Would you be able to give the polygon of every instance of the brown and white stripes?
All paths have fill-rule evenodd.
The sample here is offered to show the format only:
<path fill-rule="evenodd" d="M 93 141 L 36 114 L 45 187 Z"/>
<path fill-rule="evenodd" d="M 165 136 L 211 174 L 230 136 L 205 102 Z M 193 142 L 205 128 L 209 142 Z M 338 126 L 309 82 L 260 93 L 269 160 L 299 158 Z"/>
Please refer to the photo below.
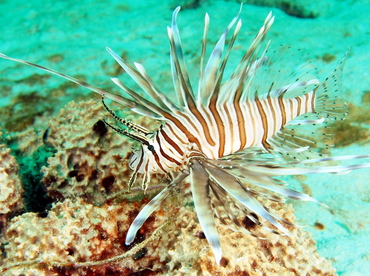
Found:
<path fill-rule="evenodd" d="M 221 120 L 221 124 L 219 123 L 210 109 L 200 108 L 197 114 L 190 112 L 186 113 L 178 112 L 171 116 L 177 119 L 173 121 L 169 120 L 156 132 L 155 137 L 154 149 L 157 153 L 159 157 L 156 162 L 161 162 L 154 167 L 158 167 L 162 166 L 167 172 L 183 165 L 186 154 L 190 150 L 201 152 L 206 158 L 213 159 L 217 159 L 228 155 L 243 149 L 255 146 L 260 146 L 269 147 L 268 139 L 285 126 L 288 122 L 305 113 L 314 112 L 315 102 L 315 90 L 300 96 L 286 99 L 282 96 L 276 97 L 272 97 L 268 96 L 262 99 L 248 100 L 237 105 L 238 106 L 225 104 L 216 106 L 217 110 L 217 114 Z M 204 133 L 209 133 L 210 137 L 208 140 Z M 198 120 L 200 116 L 203 120 Z"/>

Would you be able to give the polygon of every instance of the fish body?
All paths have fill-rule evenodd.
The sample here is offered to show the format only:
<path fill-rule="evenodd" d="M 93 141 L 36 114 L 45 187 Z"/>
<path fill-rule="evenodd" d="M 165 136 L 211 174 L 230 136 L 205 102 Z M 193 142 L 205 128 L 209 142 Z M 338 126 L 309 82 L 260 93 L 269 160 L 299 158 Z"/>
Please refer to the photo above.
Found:
<path fill-rule="evenodd" d="M 192 158 L 192 154 L 204 156 L 204 158 L 216 160 L 247 148 L 254 147 L 263 148 L 267 150 L 271 147 L 268 140 L 293 119 L 303 114 L 313 112 L 315 108 L 315 92 L 313 91 L 300 96 L 288 99 L 284 99 L 280 97 L 272 97 L 258 98 L 235 104 L 229 103 L 217 104 L 214 109 L 217 113 L 218 118 L 216 119 L 213 112 L 207 108 L 197 107 L 198 112 L 194 114 L 191 110 L 184 110 L 171 115 L 173 118 L 167 122 L 157 131 L 149 143 L 154 147 L 154 151 L 159 153 L 157 158 L 147 149 L 143 154 L 143 160 L 138 173 L 144 173 L 147 169 L 152 173 L 166 173 L 183 167 Z M 135 154 L 134 161 L 132 168 L 138 167 L 138 159 Z"/>
<path fill-rule="evenodd" d="M 300 76 L 293 67 L 282 70 L 269 55 L 269 42 L 264 42 L 267 33 L 273 24 L 274 18 L 270 12 L 262 26 L 229 78 L 225 80 L 224 74 L 233 46 L 242 24 L 238 13 L 222 34 L 205 63 L 209 17 L 205 16 L 198 87 L 194 90 L 186 67 L 176 20 L 180 7 L 173 12 L 171 25 L 168 29 L 172 78 L 177 101 L 160 91 L 155 85 L 143 66 L 137 63 L 132 66 L 109 48 L 107 50 L 126 72 L 142 89 L 150 99 L 145 98 L 128 87 L 117 78 L 112 78 L 113 82 L 125 92 L 125 96 L 117 95 L 72 77 L 48 68 L 1 54 L 0 57 L 36 67 L 74 82 L 129 108 L 140 115 L 161 121 L 162 125 L 157 131 L 151 131 L 119 117 L 102 101 L 107 110 L 127 128 L 121 129 L 106 122 L 112 129 L 141 143 L 140 149 L 134 152 L 129 162 L 133 175 L 128 186 L 135 182 L 137 174 L 143 174 L 143 189 L 150 185 L 150 174 L 163 173 L 171 179 L 170 183 L 143 208 L 130 226 L 126 238 L 126 244 L 132 243 L 137 232 L 146 220 L 171 192 L 185 179 L 189 181 L 195 208 L 201 226 L 215 256 L 216 262 L 220 263 L 222 252 L 214 216 L 218 217 L 217 205 L 221 206 L 235 229 L 250 234 L 241 224 L 230 207 L 230 203 L 257 225 L 270 224 L 264 228 L 276 233 L 289 234 L 284 225 L 294 225 L 268 210 L 257 200 L 257 195 L 279 202 L 284 202 L 283 197 L 318 202 L 308 195 L 287 188 L 285 182 L 275 177 L 279 176 L 318 173 L 346 173 L 354 169 L 370 167 L 370 163 L 341 164 L 333 165 L 327 161 L 354 161 L 370 157 L 365 155 L 330 157 L 321 153 L 331 145 L 316 140 L 316 136 L 332 138 L 326 127 L 330 123 L 344 119 L 347 113 L 344 101 L 340 100 L 340 82 L 344 58 L 333 73 L 322 82 L 305 71 Z M 233 28 L 231 37 L 227 46 L 226 39 Z M 308 128 L 303 133 L 298 130 Z"/>

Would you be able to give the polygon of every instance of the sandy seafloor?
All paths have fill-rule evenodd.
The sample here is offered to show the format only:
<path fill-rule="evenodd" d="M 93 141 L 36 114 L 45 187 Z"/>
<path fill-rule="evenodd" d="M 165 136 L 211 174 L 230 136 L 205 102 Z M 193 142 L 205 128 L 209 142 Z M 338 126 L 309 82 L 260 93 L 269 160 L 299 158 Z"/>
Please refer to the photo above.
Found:
<path fill-rule="evenodd" d="M 68 74 L 84 76 L 87 81 L 98 86 L 111 88 L 109 72 L 113 71 L 114 61 L 104 49 L 107 45 L 120 54 L 124 53 L 129 62 L 137 61 L 143 64 L 156 83 L 166 92 L 172 93 L 169 62 L 169 44 L 167 38 L 166 26 L 170 24 L 172 9 L 183 2 L 169 1 L 97 1 L 31 1 L 3 0 L 0 4 L 0 52 L 46 66 Z M 305 19 L 292 16 L 277 8 L 244 5 L 242 14 L 243 26 L 236 46 L 246 49 L 251 39 L 261 25 L 268 12 L 272 10 L 276 18 L 268 37 L 276 44 L 291 45 L 311 52 L 322 78 L 329 74 L 350 46 L 343 77 L 343 97 L 348 101 L 360 107 L 363 94 L 370 89 L 370 0 L 337 1 L 317 1 L 317 8 L 311 2 L 307 8 L 321 14 L 315 19 Z M 311 175 L 303 182 L 311 188 L 313 196 L 330 207 L 330 210 L 313 203 L 294 202 L 298 221 L 314 234 L 319 253 L 332 261 L 339 275 L 369 275 L 370 271 L 370 188 L 369 184 L 370 168 L 344 175 Z M 214 43 L 218 37 L 239 9 L 239 4 L 232 1 L 202 1 L 200 7 L 181 11 L 178 20 L 186 57 L 189 61 L 189 67 L 197 68 L 204 14 L 208 12 L 211 18 L 209 38 Z M 10 90 L 0 92 L 1 97 L 0 106 L 6 106 L 12 103 L 12 98 L 21 93 L 29 93 L 35 91 L 46 98 L 49 90 L 60 85 L 64 81 L 57 77 L 51 77 L 42 84 L 31 85 L 21 81 L 34 73 L 47 74 L 36 69 L 0 59 L 0 87 L 11 86 Z M 63 97 L 54 99 L 53 116 L 68 102 L 88 92 L 82 88 L 75 88 L 68 91 Z M 370 153 L 370 146 L 362 145 L 355 145 L 333 150 L 333 155 Z M 331 62 L 322 62 L 325 54 L 333 55 L 336 59 Z M 313 226 L 317 222 L 324 224 L 325 230 L 318 230 Z M 291 180 L 292 188 L 301 189 L 299 182 Z M 236 64 L 231 60 L 228 64 Z M 96 96 L 98 102 L 101 98 Z"/>

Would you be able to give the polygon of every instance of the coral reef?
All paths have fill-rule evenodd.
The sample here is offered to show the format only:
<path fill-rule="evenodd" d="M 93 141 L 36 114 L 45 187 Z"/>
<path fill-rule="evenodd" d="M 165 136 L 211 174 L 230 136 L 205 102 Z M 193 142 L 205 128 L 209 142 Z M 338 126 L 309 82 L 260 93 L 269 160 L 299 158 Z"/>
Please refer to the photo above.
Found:
<path fill-rule="evenodd" d="M 150 241 L 142 248 L 128 255 L 129 248 L 123 243 L 127 229 L 134 216 L 147 199 L 134 202 L 123 200 L 118 203 L 109 202 L 100 207 L 89 204 L 80 199 L 73 201 L 68 199 L 63 202 L 55 204 L 47 217 L 42 218 L 33 213 L 27 213 L 14 219 L 6 234 L 7 244 L 5 248 L 7 253 L 5 275 L 111 275 L 115 273 L 126 276 L 139 271 L 145 275 L 336 275 L 330 263 L 316 253 L 315 244 L 310 235 L 300 229 L 292 229 L 290 237 L 265 232 L 266 239 L 259 239 L 230 229 L 222 224 L 218 228 L 224 252 L 220 267 L 216 264 L 209 246 L 202 233 L 192 206 L 185 206 L 175 209 L 171 206 L 174 202 L 167 202 L 166 209 L 159 210 L 149 222 L 145 224 L 135 243 L 148 239 L 155 230 L 167 220 L 170 220 L 157 236 L 161 238 Z M 290 205 L 274 205 L 268 206 L 287 219 L 294 220 L 293 210 Z M 34 274 L 34 269 L 42 270 L 44 274 Z M 114 260 L 114 256 L 122 256 Z M 170 212 L 170 217 L 166 218 Z"/>
<path fill-rule="evenodd" d="M 4 240 L 3 235 L 9 223 L 9 219 L 14 215 L 16 215 L 18 211 L 24 207 L 23 199 L 22 198 L 23 190 L 20 179 L 18 173 L 19 168 L 17 163 L 15 159 L 11 154 L 11 150 L 4 145 L 5 144 L 0 144 L 0 240 L 1 244 L 4 244 Z M 0 135 L 2 135 L 1 131 Z"/>
<path fill-rule="evenodd" d="M 73 201 L 68 199 L 63 202 L 56 203 L 45 218 L 41 217 L 34 213 L 27 213 L 13 219 L 11 224 L 6 233 L 6 238 L 9 243 L 5 247 L 7 254 L 6 263 L 28 262 L 32 260 L 46 264 L 54 262 L 66 265 L 64 269 L 62 265 L 49 268 L 35 266 L 39 269 L 54 272 L 65 270 L 65 275 L 70 275 L 70 270 L 81 271 L 91 270 L 90 268 L 74 269 L 69 269 L 68 266 L 77 262 L 96 261 L 116 256 L 128 250 L 123 242 L 127 229 L 129 217 L 135 207 L 138 208 L 137 204 L 106 204 L 100 208 L 87 203 L 80 198 Z M 112 270 L 125 274 L 135 267 L 158 267 L 160 264 L 158 256 L 135 261 L 131 258 L 126 260 L 116 269 L 108 263 L 91 269 L 95 272 L 110 274 L 106 271 Z M 21 273 L 29 275 L 29 269 L 35 267 L 22 265 L 9 270 L 10 275 Z M 29 227 L 31 225 L 38 227 Z"/>
<path fill-rule="evenodd" d="M 0 144 L 0 217 L 4 224 L 9 214 L 23 208 L 23 204 L 22 195 L 23 191 L 20 179 L 18 175 L 18 165 L 15 159 L 11 154 L 11 150 L 4 145 L 5 144 Z"/>
<path fill-rule="evenodd" d="M 263 232 L 265 239 L 260 239 L 239 232 L 235 232 L 225 226 L 218 227 L 218 229 L 224 254 L 221 263 L 221 267 L 218 267 L 212 259 L 212 253 L 205 239 L 202 235 L 201 229 L 191 208 L 182 208 L 179 215 L 174 223 L 173 230 L 160 246 L 167 249 L 171 260 L 167 264 L 167 269 L 170 275 L 335 275 L 335 271 L 331 266 L 330 262 L 320 257 L 316 252 L 315 243 L 310 234 L 299 229 L 291 229 L 291 237 L 281 236 L 255 229 L 255 231 Z M 284 206 L 276 204 L 268 206 L 285 218 L 294 220 L 293 209 L 289 206 Z M 245 228 L 250 225 L 244 223 Z"/>
<path fill-rule="evenodd" d="M 0 269 L 3 275 L 189 275 L 336 275 L 329 261 L 317 255 L 315 243 L 310 235 L 299 228 L 288 227 L 292 236 L 279 236 L 249 222 L 246 218 L 240 217 L 240 224 L 260 238 L 234 231 L 223 224 L 221 212 L 217 228 L 220 236 L 224 255 L 219 267 L 215 262 L 212 252 L 197 220 L 188 191 L 188 183 L 184 183 L 148 220 L 140 230 L 133 245 L 127 247 L 124 243 L 128 227 L 141 209 L 161 187 L 158 183 L 167 181 L 159 175 L 153 177 L 151 186 L 145 194 L 136 186 L 128 193 L 126 185 L 131 173 L 126 160 L 131 149 L 129 142 L 100 123 L 105 114 L 101 109 L 101 105 L 95 101 L 88 101 L 79 103 L 71 102 L 62 110 L 59 115 L 51 120 L 49 129 L 44 138 L 44 143 L 55 149 L 55 154 L 47 159 L 48 166 L 42 168 L 44 175 L 43 180 L 49 195 L 58 200 L 47 213 L 26 213 L 15 217 L 10 221 L 3 239 L 4 253 Z M 259 200 L 278 215 L 292 222 L 296 221 L 290 205 L 265 202 L 264 198 Z M 2 160 L 13 160 L 8 149 L 3 149 Z M 15 166 L 4 165 L 7 174 L 17 171 Z M 3 161 L 4 164 L 16 164 L 12 161 Z M 151 123 L 135 121 L 147 126 Z M 22 192 L 19 185 L 17 192 Z M 113 179 L 106 184 L 109 177 Z"/>

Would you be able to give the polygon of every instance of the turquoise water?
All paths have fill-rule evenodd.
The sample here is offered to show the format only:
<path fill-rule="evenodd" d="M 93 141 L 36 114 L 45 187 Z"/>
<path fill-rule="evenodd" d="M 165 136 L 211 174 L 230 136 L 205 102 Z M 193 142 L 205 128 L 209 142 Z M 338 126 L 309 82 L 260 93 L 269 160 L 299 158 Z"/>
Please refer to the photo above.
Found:
<path fill-rule="evenodd" d="M 107 45 L 131 62 L 137 61 L 143 64 L 154 80 L 165 91 L 172 91 L 168 53 L 169 49 L 166 28 L 170 23 L 172 11 L 178 4 L 174 1 L 144 1 L 134 4 L 129 1 L 62 1 L 54 3 L 47 1 L 0 1 L 0 52 L 36 63 L 83 79 L 100 87 L 114 89 L 110 77 L 114 76 L 114 61 L 104 49 Z M 245 5 L 242 12 L 243 28 L 238 41 L 245 48 L 261 24 L 271 9 L 276 17 L 269 37 L 275 45 L 283 44 L 306 50 L 311 53 L 320 75 L 327 76 L 350 47 L 343 78 L 343 98 L 357 106 L 362 106 L 362 96 L 369 90 L 370 34 L 369 1 L 319 1 L 316 6 L 306 6 L 306 13 L 319 16 L 315 18 L 300 18 L 292 16 L 277 8 Z M 368 238 L 370 234 L 370 190 L 367 179 L 370 175 L 370 170 L 361 170 L 343 176 L 329 175 L 316 175 L 300 181 L 292 181 L 293 188 L 301 189 L 301 183 L 309 185 L 315 198 L 329 206 L 330 210 L 311 203 L 293 202 L 298 220 L 302 224 L 307 225 L 306 229 L 314 234 L 320 255 L 332 260 L 339 275 L 365 275 L 370 269 L 369 261 L 370 255 Z M 45 75 L 39 70 L 0 59 L 0 86 L 3 127 L 17 131 L 33 126 L 41 131 L 47 127 L 47 120 L 37 118 L 44 113 L 53 117 L 66 104 L 74 99 L 101 99 L 82 88 L 70 87 L 64 92 L 54 92 L 65 81 L 56 77 L 45 78 L 33 74 Z M 209 12 L 211 19 L 209 37 L 213 43 L 239 9 L 239 3 L 219 1 L 204 1 L 199 8 L 181 10 L 178 20 L 186 56 L 190 62 L 190 71 L 196 71 L 202 33 L 204 12 Z M 364 138 L 361 143 L 333 150 L 334 155 L 370 153 L 370 149 Z M 352 123 L 366 130 L 368 123 L 357 120 Z M 317 222 L 324 224 L 325 230 L 319 230 L 313 225 Z M 26 95 L 37 95 L 39 101 L 30 101 Z M 12 110 L 12 115 L 6 114 L 7 110 Z"/>

